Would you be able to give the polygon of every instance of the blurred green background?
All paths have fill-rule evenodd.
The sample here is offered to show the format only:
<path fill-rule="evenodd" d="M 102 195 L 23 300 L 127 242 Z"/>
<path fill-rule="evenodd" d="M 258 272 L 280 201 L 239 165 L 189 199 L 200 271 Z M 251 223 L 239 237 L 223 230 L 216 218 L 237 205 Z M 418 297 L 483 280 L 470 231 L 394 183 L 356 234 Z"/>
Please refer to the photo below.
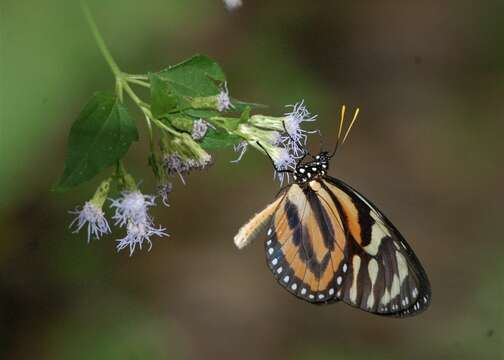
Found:
<path fill-rule="evenodd" d="M 399 321 L 373 316 L 341 304 L 314 308 L 290 296 L 276 284 L 265 264 L 261 240 L 240 253 L 231 242 L 236 230 L 253 214 L 272 199 L 277 190 L 268 159 L 250 150 L 239 165 L 229 163 L 236 155 L 231 151 L 216 152 L 214 167 L 190 176 L 185 187 L 176 179 L 170 208 L 156 208 L 156 220 L 167 227 L 172 237 L 156 241 L 151 252 L 115 254 L 114 236 L 86 244 L 85 234 L 73 235 L 67 228 L 71 218 L 67 211 L 89 199 L 99 179 L 66 194 L 49 192 L 62 170 L 69 127 L 94 90 L 113 90 L 113 77 L 93 42 L 77 1 L 1 0 L 0 13 L 0 359 L 300 359 L 502 359 L 504 346 L 504 276 L 502 223 L 504 52 L 503 1 L 330 1 L 244 0 L 244 7 L 229 14 L 219 0 L 90 1 L 90 7 L 118 63 L 124 71 L 139 73 L 157 70 L 200 52 L 216 59 L 227 73 L 231 94 L 245 100 L 269 104 L 271 114 L 282 114 L 285 105 L 304 99 L 318 118 L 327 145 L 334 142 L 340 105 L 361 106 L 361 117 L 349 140 L 332 165 L 331 175 L 344 179 L 372 199 L 394 221 L 416 251 L 431 278 L 434 299 L 430 310 L 418 317 Z M 129 169 L 139 178 L 146 193 L 154 187 L 146 161 L 145 142 L 133 146 L 128 157 Z M 312 138 L 312 149 L 318 151 L 318 137 Z"/>

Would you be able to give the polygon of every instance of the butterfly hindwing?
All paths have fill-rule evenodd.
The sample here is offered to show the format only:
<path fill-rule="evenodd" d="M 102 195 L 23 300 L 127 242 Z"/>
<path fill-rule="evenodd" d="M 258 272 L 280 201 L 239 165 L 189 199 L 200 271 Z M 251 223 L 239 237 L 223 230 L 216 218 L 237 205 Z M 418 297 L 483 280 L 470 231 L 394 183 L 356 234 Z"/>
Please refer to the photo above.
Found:
<path fill-rule="evenodd" d="M 407 316 L 424 310 L 430 301 L 430 289 L 428 280 L 418 260 L 399 232 L 373 204 L 340 180 L 326 176 L 311 182 L 305 186 L 291 185 L 277 197 L 267 233 L 266 250 L 268 266 L 280 284 L 296 296 L 309 302 L 318 304 L 342 300 L 351 305 L 373 313 L 385 315 Z"/>
<path fill-rule="evenodd" d="M 364 310 L 383 315 L 407 316 L 416 314 L 426 309 L 431 299 L 431 294 L 429 281 L 421 264 L 405 240 L 396 228 L 383 214 L 380 210 L 362 195 L 340 180 L 326 176 L 321 181 L 322 187 L 328 190 L 340 212 L 347 237 L 347 247 L 344 253 L 350 265 L 349 275 L 345 280 L 345 295 L 343 300 L 348 303 Z"/>

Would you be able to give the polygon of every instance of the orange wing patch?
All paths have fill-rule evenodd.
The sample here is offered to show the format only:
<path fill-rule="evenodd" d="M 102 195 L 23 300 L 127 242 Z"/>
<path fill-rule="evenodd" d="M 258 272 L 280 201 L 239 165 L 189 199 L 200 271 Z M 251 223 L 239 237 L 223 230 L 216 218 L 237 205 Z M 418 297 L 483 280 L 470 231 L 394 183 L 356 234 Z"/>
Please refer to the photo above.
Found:
<path fill-rule="evenodd" d="M 335 296 L 336 290 L 341 287 L 342 281 L 337 279 L 343 276 L 342 266 L 346 241 L 341 218 L 335 205 L 326 190 L 319 186 L 314 190 L 312 185 L 303 189 L 297 185 L 292 185 L 279 205 L 269 228 L 266 249 L 268 265 L 280 284 L 298 296 L 310 302 L 321 303 L 338 300 Z"/>
<path fill-rule="evenodd" d="M 349 195 L 348 195 L 342 191 L 337 187 L 330 184 L 326 182 L 325 184 L 334 195 L 335 195 L 343 210 L 349 230 L 352 236 L 359 245 L 362 245 L 361 228 L 359 224 L 359 214 L 357 209 Z"/>

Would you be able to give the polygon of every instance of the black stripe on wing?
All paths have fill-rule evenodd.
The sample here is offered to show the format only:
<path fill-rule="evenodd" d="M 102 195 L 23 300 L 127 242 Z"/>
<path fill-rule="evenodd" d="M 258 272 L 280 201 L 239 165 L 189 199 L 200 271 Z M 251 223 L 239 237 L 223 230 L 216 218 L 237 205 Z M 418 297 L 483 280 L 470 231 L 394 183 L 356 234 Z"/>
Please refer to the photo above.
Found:
<path fill-rule="evenodd" d="M 345 257 L 349 259 L 350 268 L 350 274 L 345 278 L 343 300 L 351 305 L 379 315 L 404 317 L 420 313 L 429 306 L 431 299 L 430 283 L 420 262 L 401 234 L 377 207 L 351 187 L 340 180 L 327 176 L 323 179 L 329 184 L 337 188 L 333 189 L 322 181 L 323 187 L 331 193 L 331 197 L 340 213 L 348 236 L 345 251 Z M 351 225 L 355 226 L 357 220 L 360 231 L 360 238 L 356 240 L 348 229 Z M 346 216 L 356 209 L 358 219 L 351 219 Z"/>

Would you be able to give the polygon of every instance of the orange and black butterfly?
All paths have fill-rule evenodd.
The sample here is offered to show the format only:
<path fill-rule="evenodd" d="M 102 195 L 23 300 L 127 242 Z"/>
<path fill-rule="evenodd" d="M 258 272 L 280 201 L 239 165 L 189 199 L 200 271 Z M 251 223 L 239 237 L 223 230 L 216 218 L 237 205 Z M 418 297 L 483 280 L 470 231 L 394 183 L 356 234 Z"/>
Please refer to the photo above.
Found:
<path fill-rule="evenodd" d="M 340 301 L 374 314 L 401 317 L 416 315 L 428 307 L 431 300 L 431 292 L 428 278 L 417 257 L 396 228 L 375 205 L 343 181 L 327 175 L 330 160 L 334 155 L 339 144 L 344 120 L 344 110 L 343 106 L 335 152 L 331 154 L 324 152 L 312 157 L 311 161 L 303 163 L 304 157 L 298 163 L 295 170 L 280 170 L 284 172 L 292 172 L 294 182 L 281 190 L 275 200 L 240 229 L 234 240 L 238 247 L 243 247 L 266 226 L 267 236 L 265 247 L 268 266 L 280 285 L 297 297 L 313 304 L 325 304 Z M 345 140 L 358 114 L 358 108 L 341 142 Z"/>

